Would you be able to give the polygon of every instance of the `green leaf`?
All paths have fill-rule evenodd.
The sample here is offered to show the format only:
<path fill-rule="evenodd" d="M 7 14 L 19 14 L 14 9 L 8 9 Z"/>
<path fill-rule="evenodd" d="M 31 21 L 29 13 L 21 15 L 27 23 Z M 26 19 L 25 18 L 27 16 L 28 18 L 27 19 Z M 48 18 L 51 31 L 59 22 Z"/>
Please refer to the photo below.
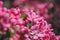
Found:
<path fill-rule="evenodd" d="M 6 37 L 10 38 L 11 36 L 9 28 L 6 33 Z"/>
<path fill-rule="evenodd" d="M 13 33 L 11 33 L 11 37 L 14 37 L 15 34 Z"/>
<path fill-rule="evenodd" d="M 26 14 L 23 13 L 21 16 L 21 17 L 24 21 L 26 18 Z"/>
<path fill-rule="evenodd" d="M 6 38 L 9 37 L 7 38 L 14 37 L 14 33 L 13 33 L 9 30 L 7 30 L 6 34 Z"/>
<path fill-rule="evenodd" d="M 33 25 L 33 23 L 31 22 L 30 23 L 29 21 L 28 26 L 30 29 Z"/>

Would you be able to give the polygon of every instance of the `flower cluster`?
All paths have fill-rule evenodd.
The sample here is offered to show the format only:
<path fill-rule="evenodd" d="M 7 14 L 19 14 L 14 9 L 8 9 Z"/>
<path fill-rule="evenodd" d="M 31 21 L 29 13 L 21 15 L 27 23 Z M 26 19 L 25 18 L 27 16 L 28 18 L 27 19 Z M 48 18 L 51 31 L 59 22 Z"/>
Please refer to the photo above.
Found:
<path fill-rule="evenodd" d="M 32 0 L 30 1 L 30 0 L 24 0 L 24 1 L 23 0 L 21 1 L 21 0 L 17 0 L 17 1 L 15 0 L 15 3 L 12 3 L 16 6 L 18 5 L 19 7 L 22 7 L 26 9 L 26 8 L 30 8 L 33 9 L 38 14 L 45 17 L 46 20 L 51 20 L 53 16 L 52 14 L 48 14 L 49 10 L 53 7 L 53 4 L 52 3 L 44 2 L 44 3 L 41 3 L 40 1 L 43 1 L 43 0 L 40 0 L 40 1 L 39 0 Z M 20 1 L 19 3 L 18 1 Z M 18 4 L 17 3 L 18 2 Z M 21 3 L 22 2 L 22 4 Z M 45 1 L 45 0 L 44 0 Z M 16 3 L 16 4 L 15 4 Z M 24 4 L 23 4 L 24 3 Z"/>
<path fill-rule="evenodd" d="M 18 8 L 14 8 L 8 9 L 4 7 L 3 6 L 3 2 L 0 1 L 0 33 L 1 37 L 0 35 L 0 40 L 57 40 L 55 34 L 53 33 L 51 28 L 51 24 L 49 24 L 45 21 L 47 20 L 44 20 L 45 18 L 39 15 L 31 9 L 26 9 L 28 10 L 24 9 L 21 9 L 17 7 Z"/>

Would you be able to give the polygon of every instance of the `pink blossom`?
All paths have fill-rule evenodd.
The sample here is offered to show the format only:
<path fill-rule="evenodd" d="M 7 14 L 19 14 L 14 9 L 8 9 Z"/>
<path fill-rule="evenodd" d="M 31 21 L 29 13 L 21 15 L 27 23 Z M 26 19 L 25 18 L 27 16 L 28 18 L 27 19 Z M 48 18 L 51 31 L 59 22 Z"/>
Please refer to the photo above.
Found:
<path fill-rule="evenodd" d="M 42 16 L 38 14 L 36 14 L 40 12 L 35 13 L 37 12 L 33 12 L 35 11 L 32 9 L 26 9 L 28 10 L 24 9 L 22 10 L 18 8 L 13 8 L 9 9 L 1 7 L 0 12 L 0 16 L 1 20 L 0 18 L 1 27 L 1 29 L 2 27 L 1 32 L 5 34 L 8 32 L 6 32 L 7 30 L 10 31 L 11 33 L 9 34 L 13 35 L 11 34 L 14 33 L 12 38 L 11 36 L 9 37 L 7 37 L 6 40 L 21 40 L 19 39 L 24 40 L 56 40 L 56 36 L 54 32 L 52 32 L 51 28 L 51 24 L 48 24 L 46 20 L 43 19 L 45 19 L 44 16 Z M 38 4 L 39 7 L 38 8 L 40 7 L 39 11 L 41 12 L 42 10 L 42 13 L 46 12 L 46 15 L 48 11 L 47 10 L 45 7 L 47 5 L 41 4 L 42 5 Z M 22 0 L 24 3 L 25 1 L 26 0 Z M 20 16 L 24 15 L 23 16 L 23 17 Z M 19 0 L 20 2 L 21 0 Z M 18 4 L 19 4 L 19 3 L 18 2 Z M 41 8 L 41 6 L 42 6 L 42 7 Z M 41 9 L 41 10 L 40 11 L 40 9 Z M 5 11 L 2 11 L 3 10 Z M 46 11 L 45 12 L 45 10 L 46 10 Z M 24 18 L 25 18 L 25 19 L 24 20 Z M 8 29 L 9 29 L 10 30 L 8 30 Z M 16 1 L 17 1 L 17 0 L 16 0 Z"/>

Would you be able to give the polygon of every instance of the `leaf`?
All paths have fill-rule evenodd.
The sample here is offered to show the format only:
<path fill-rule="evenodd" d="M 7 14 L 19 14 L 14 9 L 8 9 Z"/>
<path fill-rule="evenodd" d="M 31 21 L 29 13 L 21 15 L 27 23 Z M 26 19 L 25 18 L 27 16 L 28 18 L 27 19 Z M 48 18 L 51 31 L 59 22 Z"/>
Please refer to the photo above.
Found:
<path fill-rule="evenodd" d="M 21 16 L 21 17 L 24 21 L 26 18 L 26 14 L 23 13 Z"/>
<path fill-rule="evenodd" d="M 29 22 L 28 25 L 29 28 L 31 28 L 33 24 L 32 22 Z"/>
<path fill-rule="evenodd" d="M 6 39 L 8 37 L 9 38 L 14 36 L 14 32 L 13 34 L 10 30 L 7 30 L 6 35 Z"/>
<path fill-rule="evenodd" d="M 14 37 L 15 34 L 13 33 L 11 33 L 11 37 Z"/>
<path fill-rule="evenodd" d="M 9 28 L 6 33 L 6 37 L 10 38 L 11 36 Z"/>

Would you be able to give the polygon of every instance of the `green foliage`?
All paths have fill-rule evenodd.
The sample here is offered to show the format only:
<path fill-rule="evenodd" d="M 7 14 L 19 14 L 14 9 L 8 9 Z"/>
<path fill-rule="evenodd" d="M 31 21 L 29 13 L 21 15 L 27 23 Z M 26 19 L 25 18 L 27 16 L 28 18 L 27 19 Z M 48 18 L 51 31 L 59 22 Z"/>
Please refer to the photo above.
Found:
<path fill-rule="evenodd" d="M 33 25 L 33 23 L 31 22 L 30 23 L 29 21 L 28 26 L 30 29 Z"/>
<path fill-rule="evenodd" d="M 9 37 L 7 38 L 14 37 L 14 33 L 13 33 L 9 30 L 7 30 L 6 34 L 6 38 Z"/>
<path fill-rule="evenodd" d="M 24 21 L 26 18 L 26 14 L 23 13 L 21 17 Z"/>
<path fill-rule="evenodd" d="M 6 37 L 10 38 L 11 36 L 9 28 L 6 33 Z"/>

